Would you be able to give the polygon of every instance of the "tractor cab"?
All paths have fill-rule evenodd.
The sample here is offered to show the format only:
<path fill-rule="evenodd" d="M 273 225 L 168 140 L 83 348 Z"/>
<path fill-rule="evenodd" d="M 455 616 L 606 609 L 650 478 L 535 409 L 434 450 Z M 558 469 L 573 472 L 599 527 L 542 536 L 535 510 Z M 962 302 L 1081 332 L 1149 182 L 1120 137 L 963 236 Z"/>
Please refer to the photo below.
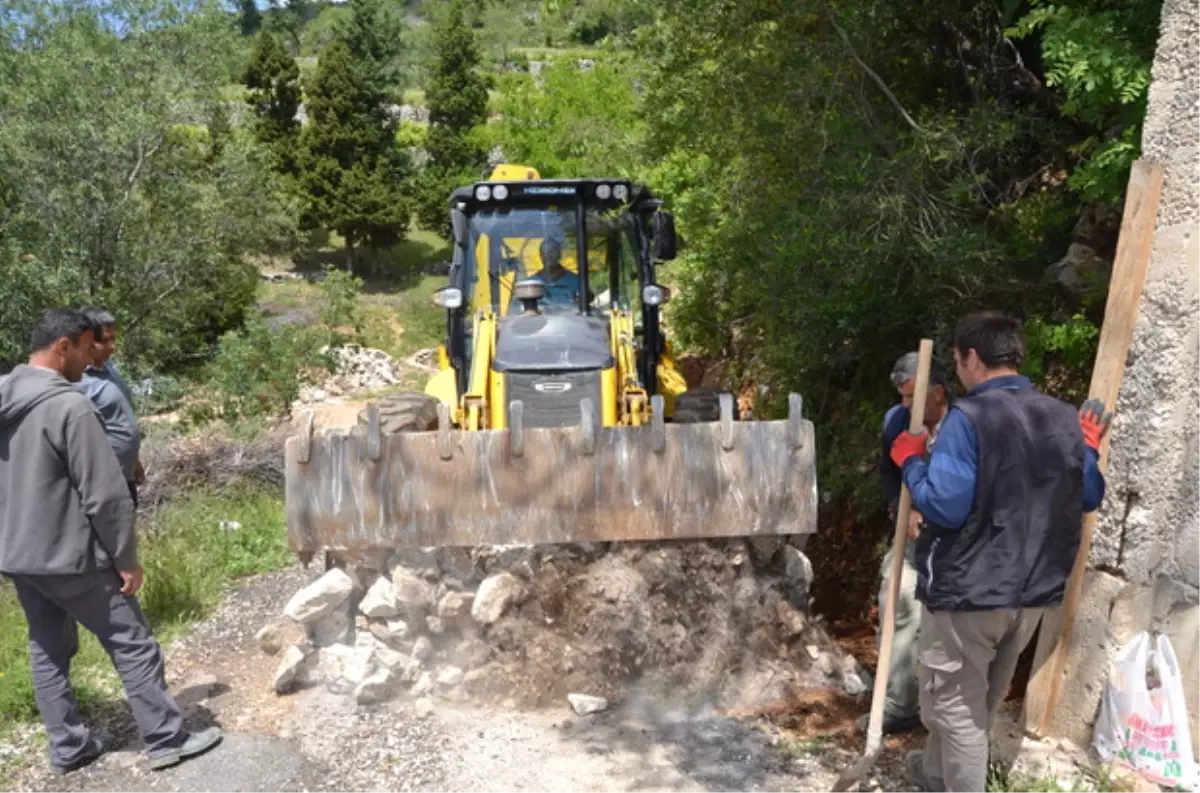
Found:
<path fill-rule="evenodd" d="M 659 368 L 666 347 L 659 330 L 659 311 L 670 292 L 655 282 L 655 261 L 675 256 L 674 222 L 646 187 L 619 179 L 539 179 L 535 170 L 521 166 L 500 166 L 490 180 L 457 189 L 450 199 L 454 252 L 449 284 L 434 297 L 448 311 L 445 362 L 453 373 L 455 395 L 479 395 L 488 404 L 483 427 L 507 427 L 506 406 L 517 390 L 545 410 L 527 413 L 526 424 L 553 426 L 579 422 L 577 406 L 583 390 L 595 395 L 597 425 L 636 423 L 622 406 L 631 399 L 644 403 L 659 390 Z M 448 374 L 432 393 L 445 399 Z M 550 405 L 552 393 L 564 404 L 561 410 Z"/>

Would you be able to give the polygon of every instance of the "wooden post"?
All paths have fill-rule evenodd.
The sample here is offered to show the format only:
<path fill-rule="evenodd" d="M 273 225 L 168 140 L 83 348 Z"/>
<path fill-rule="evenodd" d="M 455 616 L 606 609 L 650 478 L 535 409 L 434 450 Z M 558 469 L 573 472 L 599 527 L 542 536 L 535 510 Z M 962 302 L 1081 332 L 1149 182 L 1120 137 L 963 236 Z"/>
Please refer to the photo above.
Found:
<path fill-rule="evenodd" d="M 1090 397 L 1102 399 L 1109 410 L 1115 410 L 1136 323 L 1153 241 L 1164 171 L 1160 164 L 1138 159 L 1131 169 L 1118 245 L 1113 265 L 1105 313 L 1089 393 Z M 1034 669 L 1025 697 L 1022 718 L 1025 731 L 1042 738 L 1049 732 L 1067 672 L 1068 652 L 1090 553 L 1097 512 L 1084 515 L 1079 551 L 1068 582 L 1063 603 L 1043 619 L 1034 661 Z M 1107 470 L 1110 433 L 1105 435 L 1100 450 L 1099 465 L 1102 472 Z"/>

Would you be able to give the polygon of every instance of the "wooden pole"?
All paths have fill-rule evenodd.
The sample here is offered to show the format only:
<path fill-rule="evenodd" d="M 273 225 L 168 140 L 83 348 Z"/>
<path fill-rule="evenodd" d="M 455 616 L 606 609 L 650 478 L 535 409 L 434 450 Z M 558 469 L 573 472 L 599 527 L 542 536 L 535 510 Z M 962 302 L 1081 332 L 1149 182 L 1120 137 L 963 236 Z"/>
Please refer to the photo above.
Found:
<path fill-rule="evenodd" d="M 896 606 L 898 602 L 911 504 L 911 494 L 907 486 L 902 484 L 893 537 L 889 584 L 885 606 L 886 614 L 881 615 L 882 629 L 872 702 L 867 732 L 867 742 L 863 757 L 839 777 L 832 791 L 846 791 L 865 776 L 875 762 L 882 745 L 882 726 L 894 636 Z M 917 372 L 910 418 L 909 432 L 915 434 L 924 430 L 924 417 L 929 375 L 932 361 L 933 343 L 931 339 L 922 339 L 919 347 Z"/>
<path fill-rule="evenodd" d="M 1090 397 L 1103 400 L 1108 410 L 1115 410 L 1136 323 L 1153 241 L 1164 171 L 1159 164 L 1139 159 L 1131 169 L 1118 245 L 1113 265 L 1105 313 L 1089 393 Z M 1085 514 L 1081 528 L 1081 543 L 1067 586 L 1063 603 L 1043 619 L 1034 661 L 1034 670 L 1025 697 L 1022 719 L 1026 731 L 1041 738 L 1049 733 L 1067 671 L 1068 652 L 1090 553 L 1097 512 Z M 1110 434 L 1106 434 L 1100 449 L 1099 465 L 1102 472 L 1107 470 Z"/>

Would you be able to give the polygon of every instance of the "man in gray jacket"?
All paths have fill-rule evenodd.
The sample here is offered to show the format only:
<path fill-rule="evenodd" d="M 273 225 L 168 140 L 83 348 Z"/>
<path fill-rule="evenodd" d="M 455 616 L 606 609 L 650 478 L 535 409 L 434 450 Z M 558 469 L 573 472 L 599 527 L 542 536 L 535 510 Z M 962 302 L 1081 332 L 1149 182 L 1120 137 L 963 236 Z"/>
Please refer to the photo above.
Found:
<path fill-rule="evenodd" d="M 222 735 L 216 727 L 191 735 L 183 728 L 181 712 L 165 683 L 164 658 L 135 597 L 144 580 L 137 554 L 133 502 L 94 405 L 73 387 L 92 358 L 93 324 L 80 312 L 58 308 L 46 312 L 33 334 L 30 361 L 0 379 L 0 571 L 13 581 L 28 622 L 30 660 L 37 704 L 49 737 L 51 772 L 62 774 L 91 762 L 108 747 L 82 724 L 68 676 L 69 663 L 78 649 L 77 623 L 96 634 L 120 675 L 152 768 L 165 768 L 217 745 Z"/>
<path fill-rule="evenodd" d="M 144 479 L 144 473 L 140 460 L 140 432 L 131 390 L 110 360 L 115 350 L 116 320 L 112 314 L 101 308 L 84 308 L 83 312 L 93 324 L 95 339 L 93 358 L 86 367 L 77 387 L 93 401 L 100 415 L 106 433 L 116 455 L 136 509 L 137 503 L 137 487 Z"/>

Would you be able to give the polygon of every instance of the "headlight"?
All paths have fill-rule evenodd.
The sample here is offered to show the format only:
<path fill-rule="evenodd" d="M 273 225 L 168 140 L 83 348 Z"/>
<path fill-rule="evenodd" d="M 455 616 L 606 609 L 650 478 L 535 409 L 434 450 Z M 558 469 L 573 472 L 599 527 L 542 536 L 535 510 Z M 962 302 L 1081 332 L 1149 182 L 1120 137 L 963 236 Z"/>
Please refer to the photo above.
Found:
<path fill-rule="evenodd" d="M 607 184 L 601 184 L 596 187 L 595 194 L 598 199 L 605 200 L 609 199 L 612 194 L 612 187 Z"/>
<path fill-rule="evenodd" d="M 488 201 L 491 197 L 492 192 L 490 187 L 486 185 L 480 185 L 475 188 L 475 198 L 479 201 Z"/>
<path fill-rule="evenodd" d="M 664 286 L 651 284 L 644 287 L 642 291 L 642 298 L 644 303 L 650 306 L 658 306 L 667 303 L 671 297 L 670 289 Z"/>
<path fill-rule="evenodd" d="M 432 295 L 432 299 L 435 304 L 446 309 L 457 309 L 463 305 L 463 294 L 460 289 L 453 287 L 446 287 L 439 290 Z"/>
<path fill-rule="evenodd" d="M 505 200 L 508 196 L 509 192 L 507 187 L 504 185 L 496 185 L 492 190 L 493 197 L 497 200 Z"/>
<path fill-rule="evenodd" d="M 627 186 L 623 184 L 618 184 L 613 187 L 612 195 L 616 199 L 623 202 L 629 199 L 629 191 Z"/>

